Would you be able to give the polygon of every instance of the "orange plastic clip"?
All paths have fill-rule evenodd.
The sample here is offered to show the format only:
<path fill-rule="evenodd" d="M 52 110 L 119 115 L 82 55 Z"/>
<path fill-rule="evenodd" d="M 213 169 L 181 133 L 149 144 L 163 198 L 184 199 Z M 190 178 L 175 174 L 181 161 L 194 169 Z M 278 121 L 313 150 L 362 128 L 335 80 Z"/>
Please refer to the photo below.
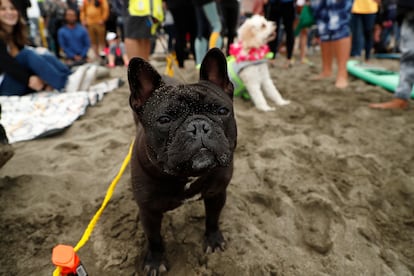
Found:
<path fill-rule="evenodd" d="M 60 274 L 63 275 L 73 274 L 71 275 L 86 275 L 88 274 L 79 273 L 80 268 L 83 272 L 84 271 L 79 258 L 76 254 L 72 246 L 64 245 L 58 245 L 53 248 L 52 254 L 52 261 L 54 265 L 61 268 Z"/>

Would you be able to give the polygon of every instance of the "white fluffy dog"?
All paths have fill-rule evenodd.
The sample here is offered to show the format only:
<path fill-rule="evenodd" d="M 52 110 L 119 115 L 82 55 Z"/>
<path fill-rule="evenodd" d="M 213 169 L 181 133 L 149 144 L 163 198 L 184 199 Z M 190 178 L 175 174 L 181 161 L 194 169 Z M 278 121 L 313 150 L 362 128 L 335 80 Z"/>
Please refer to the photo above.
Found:
<path fill-rule="evenodd" d="M 278 105 L 285 105 L 291 102 L 286 100 L 285 101 L 275 86 L 271 78 L 267 61 L 265 56 L 269 51 L 267 43 L 275 38 L 275 26 L 274 22 L 268 21 L 262 16 L 258 15 L 254 15 L 243 23 L 238 30 L 237 42 L 232 45 L 230 53 L 236 57 L 236 63 L 238 75 L 243 82 L 254 104 L 259 110 L 266 111 L 271 111 L 276 109 L 268 105 L 265 96 Z"/>

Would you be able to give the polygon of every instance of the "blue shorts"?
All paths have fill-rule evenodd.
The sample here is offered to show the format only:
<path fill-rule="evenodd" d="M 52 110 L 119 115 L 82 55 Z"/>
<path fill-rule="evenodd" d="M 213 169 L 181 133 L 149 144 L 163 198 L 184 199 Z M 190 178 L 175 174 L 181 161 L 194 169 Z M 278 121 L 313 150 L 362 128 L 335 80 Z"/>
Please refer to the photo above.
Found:
<path fill-rule="evenodd" d="M 314 12 L 316 23 L 317 23 L 318 31 L 321 41 L 332 41 L 341 39 L 350 36 L 350 22 L 352 5 L 353 1 L 351 0 L 311 0 L 311 6 Z"/>

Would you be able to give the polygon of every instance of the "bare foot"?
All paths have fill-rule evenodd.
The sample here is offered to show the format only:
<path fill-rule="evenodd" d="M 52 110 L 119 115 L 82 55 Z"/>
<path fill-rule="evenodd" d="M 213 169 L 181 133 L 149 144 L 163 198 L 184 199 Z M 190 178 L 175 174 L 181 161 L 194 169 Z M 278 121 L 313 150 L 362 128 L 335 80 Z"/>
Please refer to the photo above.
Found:
<path fill-rule="evenodd" d="M 347 79 L 337 79 L 335 83 L 335 87 L 341 89 L 343 89 L 347 87 L 348 85 L 348 83 Z"/>
<path fill-rule="evenodd" d="M 283 66 L 283 68 L 287 69 L 293 66 L 294 62 L 294 60 L 292 59 L 290 60 L 286 60 L 286 61 Z"/>
<path fill-rule="evenodd" d="M 317 75 L 310 78 L 310 80 L 315 81 L 317 81 L 327 79 L 331 77 L 331 74 L 329 73 L 321 73 Z"/>

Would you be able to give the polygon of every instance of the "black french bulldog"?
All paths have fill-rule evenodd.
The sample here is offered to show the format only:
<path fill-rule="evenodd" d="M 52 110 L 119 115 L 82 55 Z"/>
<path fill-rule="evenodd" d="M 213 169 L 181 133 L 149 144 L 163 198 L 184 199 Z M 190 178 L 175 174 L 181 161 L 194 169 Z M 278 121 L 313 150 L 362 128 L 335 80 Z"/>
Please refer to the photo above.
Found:
<path fill-rule="evenodd" d="M 201 65 L 199 82 L 191 84 L 179 84 L 170 79 L 162 78 L 150 64 L 139 58 L 134 58 L 129 62 L 128 77 L 130 89 L 130 103 L 137 126 L 137 132 L 131 160 L 131 170 L 134 195 L 138 205 L 141 222 L 148 241 L 148 246 L 144 262 L 144 271 L 150 275 L 157 275 L 167 270 L 164 245 L 160 232 L 163 213 L 178 207 L 187 199 L 200 194 L 204 202 L 206 212 L 204 250 L 209 253 L 219 249 L 224 250 L 225 241 L 219 227 L 219 217 L 226 200 L 226 189 L 231 179 L 233 171 L 233 155 L 237 139 L 237 131 L 233 107 L 233 86 L 228 77 L 226 60 L 220 49 L 211 49 L 206 55 Z"/>

